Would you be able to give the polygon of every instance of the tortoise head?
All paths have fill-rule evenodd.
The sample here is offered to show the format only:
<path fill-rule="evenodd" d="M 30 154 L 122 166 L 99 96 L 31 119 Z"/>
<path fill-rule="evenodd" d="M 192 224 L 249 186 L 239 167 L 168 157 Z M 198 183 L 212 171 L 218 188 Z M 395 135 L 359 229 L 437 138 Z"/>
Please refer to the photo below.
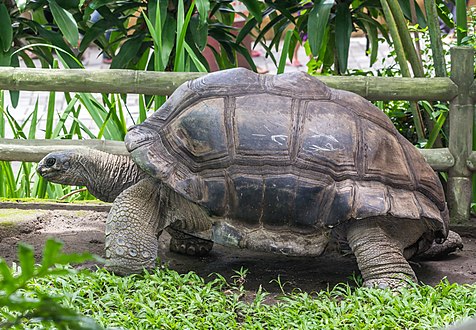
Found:
<path fill-rule="evenodd" d="M 78 166 L 81 158 L 81 152 L 72 150 L 65 150 L 67 151 L 52 152 L 45 156 L 39 163 L 37 169 L 37 173 L 46 180 L 55 183 L 70 185 L 85 185 L 84 175 L 81 173 L 81 166 Z"/>

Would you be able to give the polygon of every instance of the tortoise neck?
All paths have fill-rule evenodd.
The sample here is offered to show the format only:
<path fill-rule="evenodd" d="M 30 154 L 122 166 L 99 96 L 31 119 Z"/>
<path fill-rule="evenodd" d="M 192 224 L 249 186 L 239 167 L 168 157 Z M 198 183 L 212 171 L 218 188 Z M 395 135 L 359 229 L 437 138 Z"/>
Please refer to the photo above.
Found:
<path fill-rule="evenodd" d="M 86 188 L 97 198 L 106 202 L 112 202 L 121 192 L 140 181 L 146 175 L 132 160 L 129 156 L 119 155 L 115 155 L 95 150 L 90 150 L 80 155 L 81 160 L 75 163 L 82 167 L 82 171 L 77 171 L 85 174 L 84 180 Z"/>

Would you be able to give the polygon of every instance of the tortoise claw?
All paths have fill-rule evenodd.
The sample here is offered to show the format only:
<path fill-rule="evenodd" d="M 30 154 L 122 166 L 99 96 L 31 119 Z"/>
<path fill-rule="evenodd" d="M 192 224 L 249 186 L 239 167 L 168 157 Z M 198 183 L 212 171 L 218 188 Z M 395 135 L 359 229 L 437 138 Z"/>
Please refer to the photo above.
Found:
<path fill-rule="evenodd" d="M 173 252 L 191 256 L 199 256 L 199 257 L 207 255 L 212 249 L 213 245 L 212 241 L 205 240 L 198 238 L 176 238 L 172 237 L 170 241 L 170 251 Z"/>

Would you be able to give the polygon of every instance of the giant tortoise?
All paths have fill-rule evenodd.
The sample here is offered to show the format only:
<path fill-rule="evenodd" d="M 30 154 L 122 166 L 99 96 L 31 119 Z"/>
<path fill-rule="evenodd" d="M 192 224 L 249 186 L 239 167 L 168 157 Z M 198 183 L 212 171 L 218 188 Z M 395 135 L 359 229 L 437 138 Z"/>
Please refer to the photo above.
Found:
<path fill-rule="evenodd" d="M 39 163 L 38 172 L 48 181 L 74 185 L 84 185 L 99 199 L 114 202 L 106 223 L 106 267 L 120 274 L 128 274 L 155 267 L 158 248 L 158 237 L 165 228 L 171 233 L 171 250 L 188 254 L 203 255 L 211 250 L 213 242 L 226 245 L 293 256 L 319 256 L 324 250 L 332 236 L 346 241 L 355 255 L 366 286 L 393 286 L 417 278 L 406 259 L 427 249 L 434 241 L 441 243 L 447 238 L 449 217 L 442 186 L 437 176 L 414 146 L 399 134 L 385 114 L 362 97 L 352 93 L 330 88 L 315 78 L 301 72 L 272 76 L 262 75 L 240 68 L 213 73 L 181 85 L 157 112 L 128 132 L 125 142 L 132 158 L 91 151 L 78 150 L 50 153 Z"/>

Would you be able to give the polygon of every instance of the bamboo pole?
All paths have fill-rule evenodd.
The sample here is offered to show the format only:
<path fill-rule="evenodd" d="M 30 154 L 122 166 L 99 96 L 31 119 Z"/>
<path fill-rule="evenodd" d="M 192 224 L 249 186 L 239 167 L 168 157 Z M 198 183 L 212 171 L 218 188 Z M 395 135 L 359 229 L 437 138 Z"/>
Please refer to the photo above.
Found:
<path fill-rule="evenodd" d="M 120 155 L 129 155 L 122 141 L 94 140 L 44 140 L 40 139 L 36 140 L 4 139 L 0 139 L 0 161 L 14 161 L 39 162 L 48 152 L 59 151 L 68 149 L 87 148 L 91 148 L 103 151 L 108 153 Z M 429 164 L 437 171 L 446 171 L 454 165 L 454 160 L 448 148 L 439 148 L 437 149 L 418 149 L 423 155 Z"/>
<path fill-rule="evenodd" d="M 470 97 L 474 100 L 476 100 L 476 79 L 471 86 L 470 89 Z"/>
<path fill-rule="evenodd" d="M 179 85 L 188 80 L 199 77 L 204 73 L 154 72 L 140 72 L 132 70 L 93 70 L 71 69 L 37 69 L 0 67 L 0 90 L 19 90 L 73 92 L 110 93 L 134 93 L 152 95 L 170 95 Z M 370 100 L 408 100 L 449 101 L 457 95 L 457 86 L 448 78 L 410 78 L 388 77 L 338 76 L 339 77 L 323 76 L 317 78 L 331 87 L 354 92 Z"/>
<path fill-rule="evenodd" d="M 457 45 L 461 45 L 463 41 L 463 40 L 467 35 L 467 5 L 466 0 L 455 0 L 456 12 L 456 27 L 457 41 Z"/>
<path fill-rule="evenodd" d="M 448 148 L 436 148 L 434 149 L 416 149 L 423 155 L 425 159 L 435 171 L 447 171 L 454 166 L 455 160 Z"/>
<path fill-rule="evenodd" d="M 398 63 L 403 76 L 406 77 L 410 77 L 411 73 L 408 65 L 407 60 L 401 38 L 399 34 L 397 25 L 395 21 L 394 15 L 391 10 L 387 1 L 388 0 L 380 0 L 381 5 L 384 13 L 385 20 L 386 20 L 390 35 L 391 35 L 395 50 Z"/>
<path fill-rule="evenodd" d="M 3 67 L 0 70 L 0 89 L 11 90 L 50 91 L 75 92 L 110 93 L 130 93 L 154 95 L 156 93 L 161 93 L 158 95 L 170 95 L 178 86 L 184 82 L 204 75 L 204 73 L 184 72 L 159 72 L 128 70 L 95 70 L 73 69 L 43 69 Z"/>
<path fill-rule="evenodd" d="M 406 21 L 400 6 L 397 0 L 386 0 L 394 18 L 401 40 L 410 63 L 415 77 L 424 77 L 424 71 L 422 63 L 413 43 L 410 33 L 407 27 Z"/>
<path fill-rule="evenodd" d="M 430 38 L 430 44 L 432 52 L 432 58 L 434 65 L 435 69 L 435 73 L 437 77 L 446 77 L 447 73 L 446 70 L 446 66 L 443 48 L 441 37 L 441 32 L 439 24 L 436 4 L 434 0 L 424 0 L 424 3 L 427 16 L 427 20 Z"/>
<path fill-rule="evenodd" d="M 407 58 L 405 49 L 409 47 L 404 47 L 402 36 L 395 18 L 395 14 L 392 10 L 390 6 L 391 2 L 390 0 L 380 0 L 386 21 L 394 44 L 394 48 L 396 53 L 396 59 L 398 63 L 403 77 L 411 77 L 411 73 L 407 62 Z M 419 142 L 424 141 L 425 137 L 425 128 L 423 123 L 423 119 L 419 110 L 417 102 L 410 102 L 410 109 L 412 113 L 415 129 L 417 136 Z M 411 44 L 409 48 L 413 48 L 413 44 Z"/>
<path fill-rule="evenodd" d="M 450 125 L 449 142 L 449 150 L 455 159 L 455 165 L 448 172 L 448 185 L 447 200 L 450 212 L 451 221 L 458 223 L 463 223 L 468 221 L 470 216 L 470 207 L 472 199 L 472 187 L 471 174 L 468 164 L 468 159 L 472 152 L 472 141 L 473 119 L 474 106 L 473 101 L 470 96 L 470 88 L 473 83 L 474 63 L 474 50 L 470 47 L 456 47 L 451 49 L 451 78 L 458 86 L 459 91 L 458 96 L 450 102 L 449 121 Z"/>
<path fill-rule="evenodd" d="M 467 165 L 470 171 L 475 172 L 476 170 L 476 151 L 472 151 L 469 155 L 467 161 Z"/>
<path fill-rule="evenodd" d="M 341 76 L 337 77 L 331 76 L 319 76 L 318 79 L 325 83 L 330 87 L 350 91 L 358 94 L 371 101 L 378 100 L 384 101 L 397 100 L 427 100 L 431 101 L 442 100 L 452 100 L 457 94 L 457 86 L 448 78 L 414 78 L 392 77 L 383 77 Z"/>
<path fill-rule="evenodd" d="M 0 139 L 0 160 L 7 161 L 15 161 L 38 162 L 49 153 L 55 151 L 59 151 L 68 149 L 89 148 L 95 149 L 114 154 L 123 155 L 127 155 L 128 151 L 125 147 L 124 142 L 120 141 L 96 140 L 44 140 L 40 139 L 32 140 L 8 139 Z"/>

